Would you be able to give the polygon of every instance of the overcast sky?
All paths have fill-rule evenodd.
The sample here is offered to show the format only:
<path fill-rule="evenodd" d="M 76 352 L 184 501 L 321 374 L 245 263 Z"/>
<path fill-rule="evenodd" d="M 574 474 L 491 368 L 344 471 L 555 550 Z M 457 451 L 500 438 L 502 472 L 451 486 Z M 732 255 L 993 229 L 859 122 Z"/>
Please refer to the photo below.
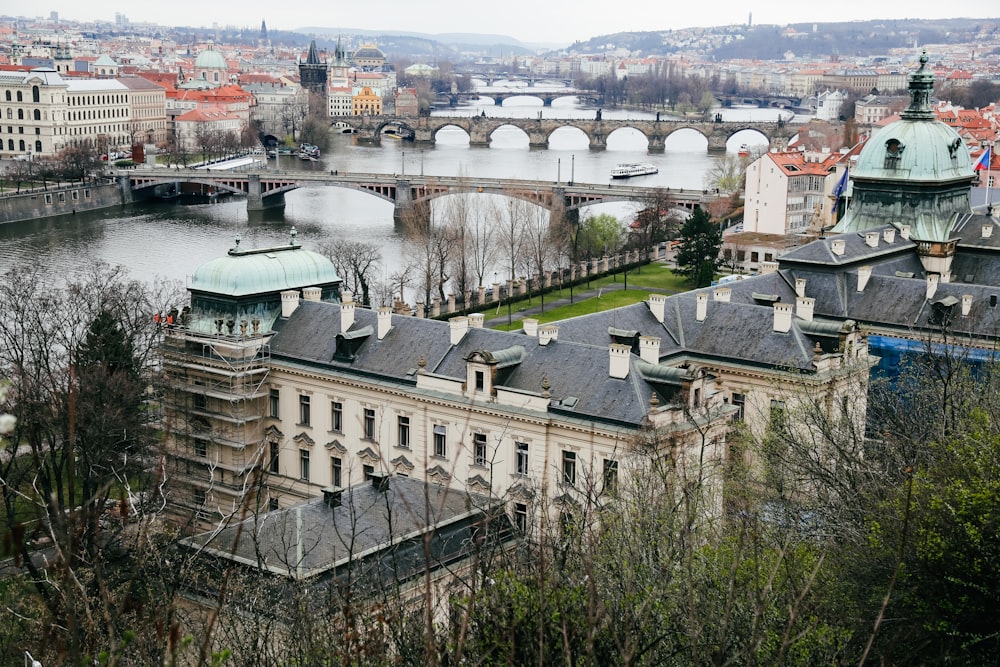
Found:
<path fill-rule="evenodd" d="M 677 29 L 698 26 L 745 24 L 752 18 L 753 24 L 775 24 L 896 18 L 986 17 L 999 15 L 994 3 L 968 0 L 945 2 L 886 0 L 879 2 L 852 0 L 780 3 L 772 0 L 755 7 L 739 0 L 715 0 L 678 3 L 661 0 L 632 0 L 626 3 L 603 0 L 509 0 L 502 2 L 483 2 L 479 0 L 379 0 L 370 4 L 320 2 L 305 0 L 285 4 L 271 0 L 243 0 L 239 2 L 206 2 L 195 0 L 146 1 L 138 3 L 107 0 L 59 0 L 34 6 L 33 12 L 57 11 L 62 18 L 76 20 L 113 20 L 117 11 L 125 14 L 130 21 L 187 26 L 258 26 L 264 19 L 269 29 L 294 30 L 309 26 L 390 32 L 447 33 L 482 33 L 506 35 L 527 43 L 568 45 L 574 41 L 617 32 Z"/>

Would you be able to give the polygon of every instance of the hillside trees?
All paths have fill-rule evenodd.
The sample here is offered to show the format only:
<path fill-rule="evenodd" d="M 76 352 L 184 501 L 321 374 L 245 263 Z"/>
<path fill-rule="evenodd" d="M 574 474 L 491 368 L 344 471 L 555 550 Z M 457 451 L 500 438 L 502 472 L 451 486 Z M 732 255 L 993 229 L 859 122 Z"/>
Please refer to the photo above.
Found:
<path fill-rule="evenodd" d="M 43 283 L 40 272 L 23 265 L 6 272 L 0 285 L 0 376 L 10 378 L 9 410 L 17 420 L 0 456 L 0 491 L 3 503 L 4 549 L 22 578 L 13 579 L 21 592 L 16 606 L 32 632 L 34 656 L 47 656 L 57 664 L 80 664 L 81 658 L 130 645 L 148 657 L 159 655 L 164 643 L 151 631 L 139 639 L 133 632 L 169 621 L 168 602 L 160 587 L 175 571 L 149 572 L 162 566 L 159 557 L 133 547 L 152 538 L 142 530 L 125 529 L 134 513 L 155 502 L 156 478 L 147 474 L 158 452 L 150 426 L 156 412 L 146 406 L 148 379 L 145 372 L 154 340 L 151 313 L 165 307 L 152 293 L 119 270 L 98 264 L 58 289 Z"/>

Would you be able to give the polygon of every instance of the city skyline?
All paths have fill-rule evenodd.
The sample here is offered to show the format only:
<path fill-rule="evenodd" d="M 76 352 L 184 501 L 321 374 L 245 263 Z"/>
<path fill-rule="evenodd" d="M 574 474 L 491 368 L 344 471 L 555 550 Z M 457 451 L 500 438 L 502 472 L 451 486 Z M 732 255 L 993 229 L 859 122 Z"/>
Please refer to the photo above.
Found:
<path fill-rule="evenodd" d="M 237 17 L 227 6 L 212 7 L 189 0 L 138 5 L 100 0 L 84 5 L 68 0 L 50 2 L 37 16 L 46 17 L 55 10 L 61 19 L 80 21 L 115 21 L 115 14 L 124 14 L 130 22 L 192 27 L 257 26 L 263 19 L 271 30 L 296 31 L 305 28 L 320 28 L 401 33 L 407 32 L 434 35 L 450 33 L 473 33 L 508 36 L 528 44 L 565 45 L 606 34 L 728 25 L 799 23 L 895 19 L 987 18 L 981 4 L 965 0 L 949 4 L 895 0 L 876 4 L 852 0 L 824 5 L 806 4 L 779 7 L 772 3 L 757 7 L 732 0 L 723 0 L 708 6 L 695 3 L 665 12 L 662 5 L 649 0 L 632 3 L 627 12 L 609 11 L 608 5 L 594 0 L 584 0 L 575 4 L 571 14 L 559 3 L 540 4 L 519 0 L 490 16 L 488 24 L 481 20 L 481 13 L 468 11 L 467 6 L 454 0 L 438 0 L 432 10 L 411 14 L 412 5 L 401 0 L 385 0 L 376 12 L 350 14 L 324 13 L 307 6 L 276 8 L 274 4 L 260 0 L 243 2 Z"/>

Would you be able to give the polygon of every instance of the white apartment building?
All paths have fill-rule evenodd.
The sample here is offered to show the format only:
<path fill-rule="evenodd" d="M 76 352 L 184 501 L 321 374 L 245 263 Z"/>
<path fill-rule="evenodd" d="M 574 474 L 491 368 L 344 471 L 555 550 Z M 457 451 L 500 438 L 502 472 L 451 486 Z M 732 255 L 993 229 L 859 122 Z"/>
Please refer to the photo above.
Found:
<path fill-rule="evenodd" d="M 831 176 L 844 156 L 839 153 L 818 153 L 798 151 L 766 153 L 749 165 L 746 172 L 744 231 L 777 235 L 803 233 L 810 227 L 827 226 L 832 222 L 829 196 Z"/>

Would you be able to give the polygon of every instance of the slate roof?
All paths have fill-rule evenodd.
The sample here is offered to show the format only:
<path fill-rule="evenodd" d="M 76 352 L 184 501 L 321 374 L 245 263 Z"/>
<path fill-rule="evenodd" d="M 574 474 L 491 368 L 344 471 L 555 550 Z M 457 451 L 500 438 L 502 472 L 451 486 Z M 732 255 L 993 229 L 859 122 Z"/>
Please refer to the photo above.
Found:
<path fill-rule="evenodd" d="M 481 518 L 492 502 L 486 497 L 397 475 L 389 477 L 387 490 L 380 491 L 370 482 L 342 490 L 342 505 L 331 508 L 321 496 L 295 506 L 267 513 L 221 530 L 201 534 L 184 541 L 191 547 L 202 548 L 211 555 L 255 567 L 260 566 L 275 574 L 288 577 L 309 577 L 332 573 L 352 559 L 355 563 L 366 557 L 380 558 L 392 551 L 393 572 L 378 572 L 382 576 L 390 574 L 402 579 L 425 570 L 426 563 L 419 539 L 415 548 L 409 541 L 433 529 L 439 535 L 432 543 L 432 568 L 464 555 L 468 548 L 472 523 Z"/>
<path fill-rule="evenodd" d="M 903 238 L 895 226 L 886 224 L 867 231 L 876 231 L 880 235 L 877 247 L 870 247 L 865 243 L 865 232 L 850 232 L 834 234 L 790 250 L 779 257 L 782 266 L 793 264 L 814 264 L 834 267 L 878 261 L 887 256 L 912 250 L 917 247 L 914 241 Z M 843 255 L 837 255 L 832 250 L 833 240 L 844 240 L 845 248 Z M 893 229 L 894 238 L 891 244 L 884 239 L 885 229 Z"/>

